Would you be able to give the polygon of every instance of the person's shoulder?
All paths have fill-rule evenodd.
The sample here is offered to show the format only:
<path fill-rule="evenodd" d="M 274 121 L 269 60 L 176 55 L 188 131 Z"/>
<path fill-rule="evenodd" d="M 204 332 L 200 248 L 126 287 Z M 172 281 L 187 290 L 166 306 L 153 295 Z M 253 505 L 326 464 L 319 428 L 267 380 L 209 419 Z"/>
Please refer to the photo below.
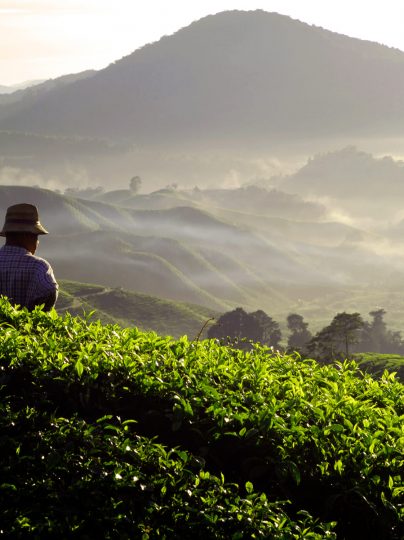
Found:
<path fill-rule="evenodd" d="M 51 266 L 49 262 L 45 259 L 37 256 L 35 255 L 31 255 L 31 260 L 33 264 L 39 268 L 48 270 L 49 268 L 50 270 Z"/>
<path fill-rule="evenodd" d="M 46 287 L 56 288 L 57 290 L 58 286 L 52 268 L 48 261 L 38 256 L 32 255 L 31 258 L 32 264 L 32 268 L 37 280 L 43 284 L 46 284 Z"/>

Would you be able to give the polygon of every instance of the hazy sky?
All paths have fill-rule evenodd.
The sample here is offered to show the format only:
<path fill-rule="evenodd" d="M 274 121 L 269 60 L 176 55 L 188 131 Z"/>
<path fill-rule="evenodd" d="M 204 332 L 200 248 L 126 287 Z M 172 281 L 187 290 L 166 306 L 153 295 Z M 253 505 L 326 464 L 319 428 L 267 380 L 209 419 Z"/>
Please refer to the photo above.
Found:
<path fill-rule="evenodd" d="M 141 45 L 158 39 L 165 34 L 170 34 L 204 16 L 226 10 L 235 9 L 247 10 L 260 9 L 286 14 L 294 18 L 354 37 L 371 40 L 404 50 L 404 0 L 188 0 L 0 0 L 0 84 L 9 85 L 32 79 L 50 78 L 91 68 L 99 69 L 132 52 Z"/>

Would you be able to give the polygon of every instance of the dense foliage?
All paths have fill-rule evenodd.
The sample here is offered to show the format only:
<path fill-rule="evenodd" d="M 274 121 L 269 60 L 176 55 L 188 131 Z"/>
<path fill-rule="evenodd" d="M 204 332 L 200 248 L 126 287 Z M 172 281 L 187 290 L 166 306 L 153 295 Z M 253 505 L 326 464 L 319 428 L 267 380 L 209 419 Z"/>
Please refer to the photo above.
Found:
<path fill-rule="evenodd" d="M 1 416 L 0 513 L 3 538 L 193 538 L 356 539 L 400 540 L 404 535 L 404 387 L 388 372 L 378 381 L 360 373 L 354 363 L 342 363 L 335 367 L 288 355 L 274 355 L 271 350 L 257 346 L 249 352 L 218 345 L 214 340 L 189 342 L 185 337 L 178 340 L 71 317 L 15 309 L 0 299 L 0 368 Z"/>

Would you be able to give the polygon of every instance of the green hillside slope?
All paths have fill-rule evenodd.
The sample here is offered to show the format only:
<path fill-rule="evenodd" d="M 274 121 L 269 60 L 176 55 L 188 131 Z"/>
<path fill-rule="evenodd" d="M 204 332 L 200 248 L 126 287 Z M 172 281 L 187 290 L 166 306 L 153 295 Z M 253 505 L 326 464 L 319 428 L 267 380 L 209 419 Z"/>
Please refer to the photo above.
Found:
<path fill-rule="evenodd" d="M 279 248 L 271 245 L 251 231 L 219 219 L 204 210 L 182 206 L 170 209 L 142 211 L 120 207 L 100 202 L 82 200 L 61 195 L 48 190 L 33 188 L 8 186 L 0 188 L 0 212 L 5 212 L 7 206 L 24 200 L 37 205 L 40 210 L 42 221 L 52 233 L 41 241 L 39 254 L 51 261 L 59 278 L 100 284 L 112 287 L 122 287 L 175 300 L 202 304 L 213 309 L 222 310 L 235 305 L 245 305 L 253 308 L 264 291 L 265 301 L 274 305 L 280 305 L 281 299 L 276 289 L 266 282 L 268 273 L 273 274 L 279 266 L 283 269 L 282 277 L 291 280 L 300 272 L 297 260 L 291 265 L 290 257 Z M 225 265 L 220 265 L 219 260 L 227 261 Z"/>
<path fill-rule="evenodd" d="M 56 314 L 16 310 L 3 300 L 0 304 L 0 454 L 0 492 L 1 526 L 5 538 L 141 538 L 145 540 L 156 538 L 314 540 L 401 540 L 404 535 L 403 493 L 404 487 L 404 386 L 387 373 L 379 381 L 361 373 L 354 362 L 322 366 L 312 361 L 275 353 L 259 347 L 249 352 L 219 346 L 216 341 L 175 340 L 148 333 Z"/>
<path fill-rule="evenodd" d="M 198 305 L 183 303 L 179 303 L 122 289 L 114 289 L 102 286 L 63 280 L 60 283 L 60 293 L 56 307 L 59 314 L 67 312 L 73 315 L 94 312 L 94 317 L 106 323 L 120 324 L 125 327 L 137 327 L 144 330 L 151 330 L 163 335 L 170 335 L 176 337 L 187 335 L 191 337 L 198 336 L 208 319 L 219 316 L 216 311 Z"/>
<path fill-rule="evenodd" d="M 402 249 L 380 233 L 368 233 L 358 227 L 325 220 L 315 213 L 310 221 L 311 207 L 298 198 L 285 198 L 278 193 L 274 199 L 262 188 L 229 190 L 228 202 L 223 190 L 198 190 L 191 192 L 166 190 L 170 204 L 163 205 L 161 192 L 144 196 L 131 196 L 129 203 L 145 204 L 149 209 L 130 208 L 95 200 L 85 200 L 43 189 L 19 186 L 0 186 L 0 213 L 4 215 L 8 205 L 24 201 L 38 205 L 42 221 L 51 233 L 42 239 L 37 253 L 51 262 L 58 279 L 99 284 L 107 288 L 121 288 L 174 301 L 202 305 L 211 310 L 222 312 L 240 306 L 249 311 L 261 309 L 283 322 L 290 312 L 301 313 L 317 329 L 325 325 L 339 311 L 358 311 L 364 315 L 381 306 L 388 312 L 388 324 L 399 331 L 404 324 L 404 309 L 400 299 L 403 279 L 404 257 Z M 262 191 L 267 194 L 257 213 L 253 212 L 254 204 Z M 305 220 L 273 216 L 288 215 L 296 213 Z M 271 211 L 277 201 L 282 203 L 276 212 Z M 187 198 L 191 206 L 184 206 Z M 272 200 L 266 212 L 266 203 Z"/>

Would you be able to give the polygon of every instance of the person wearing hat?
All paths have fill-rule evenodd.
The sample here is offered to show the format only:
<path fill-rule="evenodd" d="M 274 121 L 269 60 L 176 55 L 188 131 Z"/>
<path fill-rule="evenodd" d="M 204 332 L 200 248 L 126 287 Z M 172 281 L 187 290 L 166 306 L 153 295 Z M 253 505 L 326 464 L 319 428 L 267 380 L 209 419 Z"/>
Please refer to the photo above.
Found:
<path fill-rule="evenodd" d="M 7 210 L 4 226 L 0 232 L 0 236 L 6 237 L 6 244 L 0 248 L 0 295 L 6 296 L 12 304 L 33 310 L 37 306 L 43 304 L 46 311 L 50 310 L 56 303 L 58 291 L 58 285 L 56 281 L 50 263 L 34 255 L 39 243 L 38 236 L 48 234 L 47 230 L 40 224 L 37 208 L 33 205 L 24 203 L 10 206 Z"/>

